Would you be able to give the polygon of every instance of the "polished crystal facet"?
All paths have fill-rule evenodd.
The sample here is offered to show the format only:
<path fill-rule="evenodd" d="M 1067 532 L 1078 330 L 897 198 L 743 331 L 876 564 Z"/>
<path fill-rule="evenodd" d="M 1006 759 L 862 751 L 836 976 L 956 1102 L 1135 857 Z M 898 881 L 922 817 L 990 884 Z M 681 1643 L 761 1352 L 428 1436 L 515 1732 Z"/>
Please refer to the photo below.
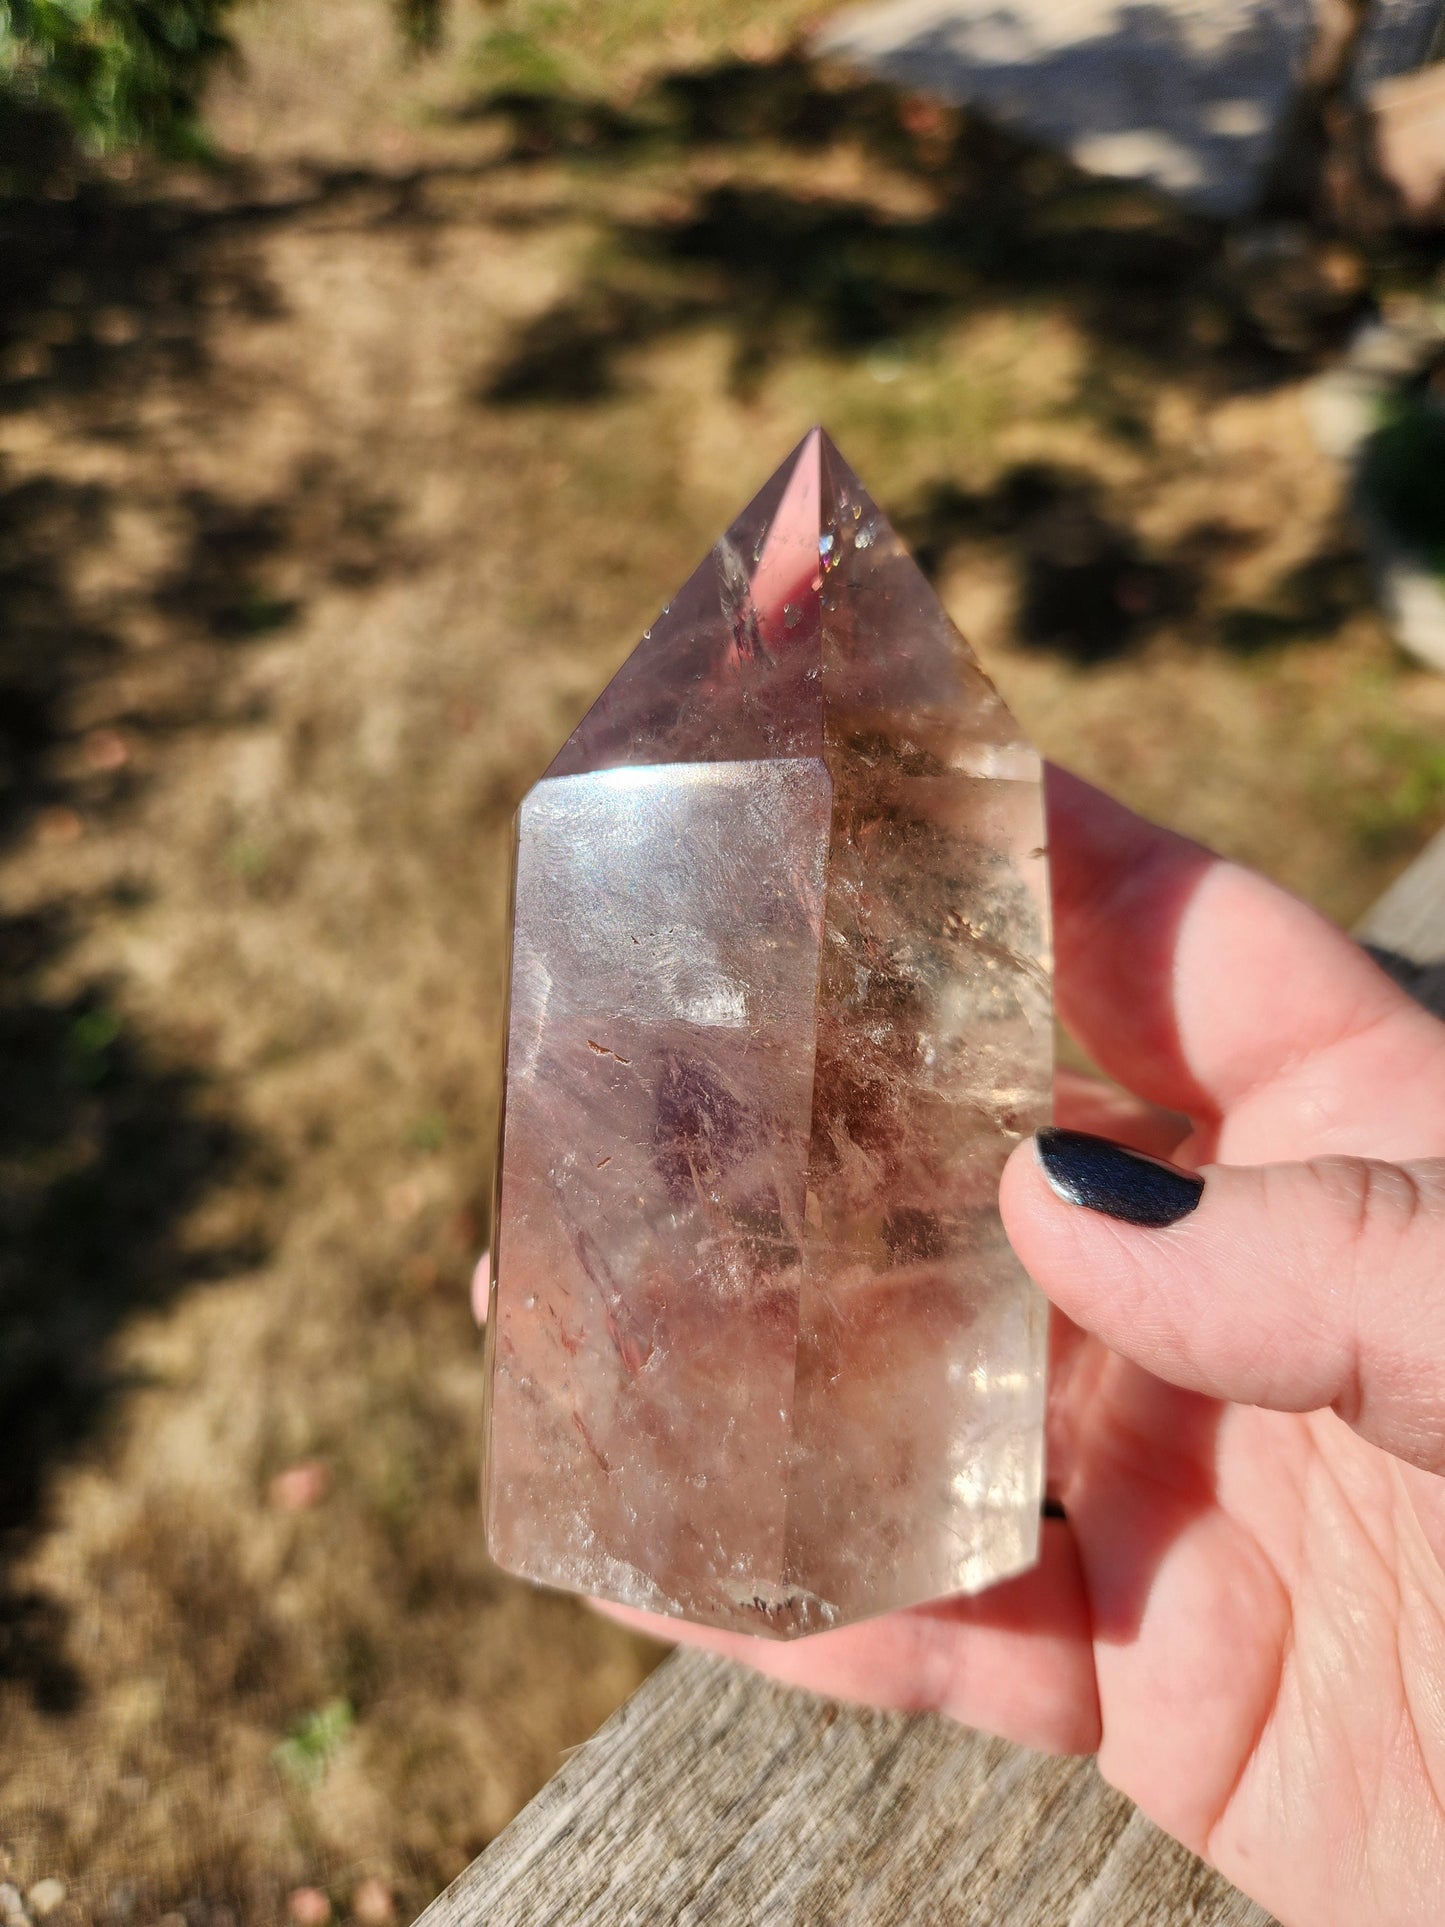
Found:
<path fill-rule="evenodd" d="M 1052 1040 L 1046 866 L 1039 762 L 894 532 L 826 436 L 815 430 L 780 469 L 647 633 L 523 804 L 518 824 L 503 1142 L 489 1340 L 491 1359 L 485 1497 L 489 1546 L 500 1564 L 535 1580 L 732 1628 L 789 1637 L 993 1582 L 1035 1557 L 1041 1484 L 1045 1312 L 1005 1241 L 997 1210 L 997 1179 L 1011 1145 L 1048 1117 Z"/>

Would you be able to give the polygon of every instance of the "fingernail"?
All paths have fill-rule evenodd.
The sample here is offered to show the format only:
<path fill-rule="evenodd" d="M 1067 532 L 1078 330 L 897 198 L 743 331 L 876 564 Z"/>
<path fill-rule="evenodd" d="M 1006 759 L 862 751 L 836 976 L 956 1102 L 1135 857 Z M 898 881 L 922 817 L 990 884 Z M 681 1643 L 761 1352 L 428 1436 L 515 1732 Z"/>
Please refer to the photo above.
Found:
<path fill-rule="evenodd" d="M 1050 1126 L 1038 1130 L 1035 1140 L 1038 1158 L 1051 1189 L 1065 1201 L 1135 1225 L 1160 1228 L 1175 1224 L 1196 1209 L 1204 1188 L 1203 1178 L 1103 1137 Z"/>

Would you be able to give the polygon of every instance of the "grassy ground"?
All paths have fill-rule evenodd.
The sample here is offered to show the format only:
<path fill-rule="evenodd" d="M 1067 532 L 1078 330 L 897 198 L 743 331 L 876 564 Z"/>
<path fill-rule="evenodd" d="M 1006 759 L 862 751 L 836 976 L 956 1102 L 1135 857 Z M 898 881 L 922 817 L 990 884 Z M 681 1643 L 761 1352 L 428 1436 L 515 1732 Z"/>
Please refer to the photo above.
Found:
<path fill-rule="evenodd" d="M 0 1370 L 0 1843 L 15 1878 L 67 1881 L 66 1920 L 271 1921 L 299 1882 L 321 1886 L 343 1917 L 364 1878 L 383 1880 L 405 1916 L 462 1866 L 647 1669 L 650 1653 L 563 1600 L 534 1597 L 487 1568 L 474 1509 L 481 1384 L 464 1283 L 486 1227 L 510 810 L 599 683 L 726 520 L 810 421 L 822 418 L 910 538 L 1040 745 L 1157 814 L 1259 864 L 1348 920 L 1445 815 L 1445 686 L 1397 659 L 1372 612 L 1334 474 L 1305 432 L 1301 387 L 1351 322 L 1373 266 L 1333 243 L 1240 242 L 913 101 L 810 67 L 783 38 L 817 9 L 756 4 L 509 4 L 456 14 L 442 54 L 408 63 L 372 0 L 258 1 L 241 15 L 245 61 L 211 102 L 227 165 L 215 176 L 61 172 L 36 199 L 0 205 L 0 1157 L 4 1350 Z"/>

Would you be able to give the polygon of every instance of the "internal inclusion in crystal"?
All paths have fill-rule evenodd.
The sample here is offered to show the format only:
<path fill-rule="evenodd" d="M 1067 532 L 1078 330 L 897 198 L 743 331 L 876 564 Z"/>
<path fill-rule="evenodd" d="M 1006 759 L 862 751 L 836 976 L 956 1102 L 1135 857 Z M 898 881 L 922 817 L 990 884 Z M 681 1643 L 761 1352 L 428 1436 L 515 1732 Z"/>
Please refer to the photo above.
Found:
<path fill-rule="evenodd" d="M 997 1180 L 1011 1145 L 1048 1118 L 1052 1063 L 1051 961 L 1040 763 L 906 550 L 829 439 L 815 429 L 763 489 L 646 634 L 523 804 L 518 818 L 503 1132 L 491 1309 L 485 1500 L 489 1546 L 498 1563 L 531 1579 L 733 1629 L 790 1637 L 995 1582 L 1034 1560 L 1042 1476 L 1045 1308 L 1006 1244 L 997 1210 Z"/>

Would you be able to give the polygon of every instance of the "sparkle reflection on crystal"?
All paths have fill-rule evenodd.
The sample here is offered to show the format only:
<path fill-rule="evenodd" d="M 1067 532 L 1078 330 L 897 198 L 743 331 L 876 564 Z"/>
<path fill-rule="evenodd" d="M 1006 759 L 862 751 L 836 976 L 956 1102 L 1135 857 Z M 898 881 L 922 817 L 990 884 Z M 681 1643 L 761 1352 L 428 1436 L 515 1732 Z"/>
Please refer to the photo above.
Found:
<path fill-rule="evenodd" d="M 997 1177 L 1011 1144 L 1047 1118 L 1051 1067 L 1050 949 L 1039 763 L 915 565 L 830 441 L 815 430 L 775 475 L 653 625 L 524 802 L 518 820 L 506 1090 L 492 1301 L 485 1494 L 489 1545 L 500 1564 L 537 1580 L 734 1628 L 787 1637 L 993 1582 L 1031 1562 L 1038 1542 L 1044 1333 L 1043 1305 L 1009 1252 L 996 1211 Z"/>

